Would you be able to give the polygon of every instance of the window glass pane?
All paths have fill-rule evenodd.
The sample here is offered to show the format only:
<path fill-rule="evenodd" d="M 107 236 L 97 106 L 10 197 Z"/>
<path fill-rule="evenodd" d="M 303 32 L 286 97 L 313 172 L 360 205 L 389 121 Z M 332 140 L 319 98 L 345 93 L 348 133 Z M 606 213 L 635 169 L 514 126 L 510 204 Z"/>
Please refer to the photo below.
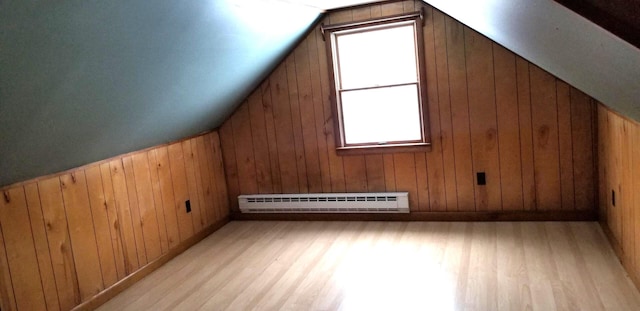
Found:
<path fill-rule="evenodd" d="M 397 141 L 410 141 L 421 140 L 420 110 L 419 110 L 417 85 L 406 85 L 402 86 L 383 88 L 352 91 L 345 91 L 341 93 L 342 105 L 342 114 L 344 122 L 345 139 L 347 144 L 374 143 Z"/>
<path fill-rule="evenodd" d="M 405 25 L 371 31 L 337 35 L 338 60 L 340 71 L 341 89 L 346 89 L 416 82 L 417 78 L 414 33 L 414 25 Z"/>

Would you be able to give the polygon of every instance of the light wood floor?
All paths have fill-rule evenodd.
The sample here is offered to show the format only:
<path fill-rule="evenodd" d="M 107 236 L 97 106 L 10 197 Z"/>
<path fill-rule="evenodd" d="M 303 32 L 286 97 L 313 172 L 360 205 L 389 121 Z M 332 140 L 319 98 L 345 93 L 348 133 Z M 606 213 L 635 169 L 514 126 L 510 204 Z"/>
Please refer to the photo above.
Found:
<path fill-rule="evenodd" d="M 459 223 L 399 222 L 232 222 L 104 305 L 101 310 L 368 310 L 640 310 L 640 295 L 623 270 L 597 223 L 589 222 Z"/>

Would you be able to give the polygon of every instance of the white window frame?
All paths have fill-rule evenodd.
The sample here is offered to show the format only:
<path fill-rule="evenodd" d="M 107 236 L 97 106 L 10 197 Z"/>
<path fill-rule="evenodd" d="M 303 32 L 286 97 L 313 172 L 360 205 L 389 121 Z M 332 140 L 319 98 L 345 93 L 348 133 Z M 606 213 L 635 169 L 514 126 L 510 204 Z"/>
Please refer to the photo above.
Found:
<path fill-rule="evenodd" d="M 422 31 L 423 13 L 420 11 L 412 13 L 354 22 L 330 25 L 322 25 L 321 29 L 324 35 L 327 48 L 328 66 L 331 83 L 331 98 L 337 154 L 352 154 L 412 151 L 419 151 L 430 148 L 430 136 L 426 98 L 426 73 L 424 63 L 424 44 Z M 340 70 L 337 59 L 339 51 L 336 42 L 336 37 L 345 34 L 373 31 L 412 24 L 414 28 L 414 42 L 416 49 L 417 81 L 409 83 L 391 84 L 370 87 L 347 89 L 341 88 L 340 78 Z M 373 89 L 389 88 L 401 85 L 416 85 L 418 101 L 421 133 L 420 139 L 408 141 L 395 141 L 347 144 L 345 136 L 344 123 L 342 112 L 341 93 L 347 91 Z"/>

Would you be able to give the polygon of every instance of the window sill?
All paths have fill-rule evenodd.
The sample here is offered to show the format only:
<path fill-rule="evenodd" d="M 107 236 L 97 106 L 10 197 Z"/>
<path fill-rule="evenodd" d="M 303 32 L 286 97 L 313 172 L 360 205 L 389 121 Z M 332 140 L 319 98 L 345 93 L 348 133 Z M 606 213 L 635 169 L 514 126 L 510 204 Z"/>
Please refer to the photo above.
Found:
<path fill-rule="evenodd" d="M 382 145 L 361 146 L 347 147 L 340 147 L 336 148 L 337 154 L 341 156 L 352 155 L 376 154 L 393 153 L 425 152 L 432 150 L 431 149 L 431 143 L 412 143 L 410 144 L 404 144 Z"/>

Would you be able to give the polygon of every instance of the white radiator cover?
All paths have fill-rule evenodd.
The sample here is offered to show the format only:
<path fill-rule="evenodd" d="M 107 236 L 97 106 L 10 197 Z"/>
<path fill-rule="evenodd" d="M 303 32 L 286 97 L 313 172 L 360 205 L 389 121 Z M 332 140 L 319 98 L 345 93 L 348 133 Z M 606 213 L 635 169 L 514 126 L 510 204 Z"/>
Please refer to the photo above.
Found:
<path fill-rule="evenodd" d="M 242 195 L 238 196 L 239 208 L 242 213 L 409 213 L 408 192 L 383 192 L 379 193 L 320 193 L 298 194 L 274 194 Z"/>

